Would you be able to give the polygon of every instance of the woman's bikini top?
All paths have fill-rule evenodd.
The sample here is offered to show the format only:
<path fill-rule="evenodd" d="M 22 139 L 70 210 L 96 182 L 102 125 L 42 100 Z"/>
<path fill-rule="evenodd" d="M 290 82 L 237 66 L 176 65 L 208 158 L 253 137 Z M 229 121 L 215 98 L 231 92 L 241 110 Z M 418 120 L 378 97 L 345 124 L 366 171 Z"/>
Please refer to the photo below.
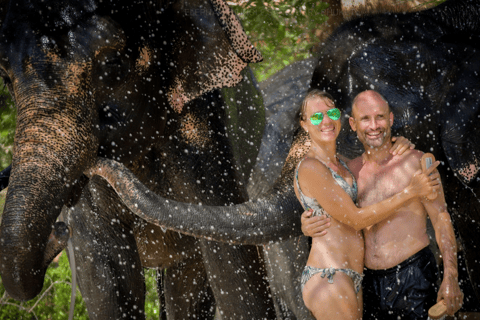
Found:
<path fill-rule="evenodd" d="M 300 196 L 302 206 L 305 210 L 314 209 L 312 216 L 322 215 L 326 215 L 328 217 L 332 217 L 320 206 L 315 198 L 308 197 L 303 194 L 300 187 L 298 179 L 298 173 L 301 162 L 304 160 L 303 158 L 297 166 L 295 176 L 296 185 Z M 338 185 L 351 197 L 355 203 L 357 196 L 357 185 L 356 180 L 354 176 L 346 164 L 339 158 L 340 163 L 345 167 L 352 176 L 353 182 L 353 186 L 351 186 L 337 173 L 321 161 L 331 172 L 333 177 Z"/>

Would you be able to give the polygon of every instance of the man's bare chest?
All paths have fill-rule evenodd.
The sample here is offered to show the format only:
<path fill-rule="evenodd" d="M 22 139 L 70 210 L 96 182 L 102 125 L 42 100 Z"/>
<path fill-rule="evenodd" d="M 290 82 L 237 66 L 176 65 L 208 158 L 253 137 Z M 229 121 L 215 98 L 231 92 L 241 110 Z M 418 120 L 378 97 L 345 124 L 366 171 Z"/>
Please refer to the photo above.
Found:
<path fill-rule="evenodd" d="M 398 167 L 387 167 L 383 168 L 366 168 L 360 171 L 357 181 L 358 187 L 358 194 L 357 201 L 361 208 L 362 207 L 379 202 L 392 196 L 400 192 L 409 185 L 411 174 Z"/>

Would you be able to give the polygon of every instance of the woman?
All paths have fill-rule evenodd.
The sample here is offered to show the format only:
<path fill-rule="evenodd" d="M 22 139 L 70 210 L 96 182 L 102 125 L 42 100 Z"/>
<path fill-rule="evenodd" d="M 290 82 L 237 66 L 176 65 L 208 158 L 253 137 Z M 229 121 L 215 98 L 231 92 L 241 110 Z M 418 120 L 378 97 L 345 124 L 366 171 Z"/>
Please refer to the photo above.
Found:
<path fill-rule="evenodd" d="M 361 287 L 364 256 L 364 241 L 361 229 L 379 222 L 391 214 L 409 200 L 415 197 L 429 195 L 439 187 L 438 173 L 428 176 L 438 164 L 438 161 L 425 173 L 418 172 L 414 175 L 410 184 L 404 191 L 376 204 L 359 209 L 355 205 L 357 190 L 356 181 L 344 162 L 336 155 L 336 140 L 341 128 L 340 117 L 341 113 L 335 106 L 331 96 L 319 90 L 312 90 L 305 98 L 300 111 L 300 124 L 311 138 L 311 147 L 306 156 L 299 164 L 296 171 L 294 184 L 296 195 L 306 210 L 313 209 L 316 215 L 324 214 L 330 217 L 331 223 L 328 234 L 322 237 L 312 239 L 312 246 L 308 260 L 302 276 L 302 292 L 305 305 L 317 319 L 362 319 L 363 306 Z"/>

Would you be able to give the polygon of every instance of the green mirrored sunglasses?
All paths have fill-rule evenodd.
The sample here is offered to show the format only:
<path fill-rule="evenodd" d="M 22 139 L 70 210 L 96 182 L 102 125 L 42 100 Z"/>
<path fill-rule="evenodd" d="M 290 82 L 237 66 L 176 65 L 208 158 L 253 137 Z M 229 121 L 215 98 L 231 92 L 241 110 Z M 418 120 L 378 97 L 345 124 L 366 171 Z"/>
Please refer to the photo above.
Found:
<path fill-rule="evenodd" d="M 321 112 L 316 112 L 318 113 L 314 113 L 310 118 L 311 123 L 314 125 L 319 125 L 322 121 L 324 118 L 324 114 Z M 341 115 L 341 111 L 337 108 L 335 108 L 328 110 L 326 113 L 329 118 L 333 120 L 337 120 L 339 119 Z"/>

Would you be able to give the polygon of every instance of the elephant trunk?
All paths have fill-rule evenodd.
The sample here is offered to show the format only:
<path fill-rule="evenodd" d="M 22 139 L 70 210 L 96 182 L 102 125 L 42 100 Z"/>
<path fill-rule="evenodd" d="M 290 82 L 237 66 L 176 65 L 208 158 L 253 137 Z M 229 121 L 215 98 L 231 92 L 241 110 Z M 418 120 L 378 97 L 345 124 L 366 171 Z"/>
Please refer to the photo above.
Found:
<path fill-rule="evenodd" d="M 62 179 L 58 179 L 59 170 L 55 168 L 47 168 L 46 172 L 39 173 L 41 164 L 37 162 L 23 164 L 14 164 L 11 179 L 6 197 L 5 208 L 2 219 L 0 239 L 0 272 L 4 286 L 12 297 L 18 300 L 28 300 L 33 298 L 42 290 L 44 276 L 48 265 L 59 252 L 65 247 L 70 233 L 64 224 L 55 222 L 61 210 L 65 196 L 70 191 Z"/>
<path fill-rule="evenodd" d="M 160 197 L 146 187 L 122 164 L 111 160 L 98 158 L 96 165 L 84 173 L 90 177 L 99 175 L 109 183 L 129 209 L 134 213 L 149 222 L 161 227 L 197 237 L 218 241 L 231 243 L 259 245 L 283 240 L 301 234 L 300 214 L 303 210 L 294 193 L 292 186 L 280 191 L 273 189 L 261 199 L 226 207 L 205 206 L 178 202 Z"/>
<path fill-rule="evenodd" d="M 46 184 L 42 186 L 35 178 L 31 181 L 27 180 L 20 181 L 14 177 L 22 171 L 22 175 L 33 177 L 35 166 L 22 165 L 13 169 L 12 180 L 8 189 L 2 221 L 2 228 L 0 236 L 0 271 L 3 283 L 9 294 L 17 300 L 29 300 L 36 296 L 42 289 L 45 272 L 47 267 L 45 263 L 48 258 L 44 254 L 47 250 L 48 240 L 54 226 L 55 220 L 58 215 L 63 204 L 57 194 L 63 193 L 59 185 Z M 43 199 L 35 202 L 35 199 Z M 53 250 L 49 247 L 48 252 Z"/>
<path fill-rule="evenodd" d="M 0 233 L 0 272 L 3 284 L 11 297 L 24 301 L 34 298 L 41 291 L 46 270 L 51 261 L 66 245 L 70 233 L 64 224 L 56 224 L 56 220 L 69 197 L 73 186 L 81 176 L 84 169 L 92 164 L 88 162 L 94 160 L 98 145 L 92 137 L 92 125 L 91 116 L 82 112 L 78 106 L 61 99 L 46 99 L 44 94 L 40 93 L 26 102 L 22 99 L 17 100 L 18 113 L 14 152 L 11 171 Z M 21 98 L 27 96 L 19 94 Z"/>

